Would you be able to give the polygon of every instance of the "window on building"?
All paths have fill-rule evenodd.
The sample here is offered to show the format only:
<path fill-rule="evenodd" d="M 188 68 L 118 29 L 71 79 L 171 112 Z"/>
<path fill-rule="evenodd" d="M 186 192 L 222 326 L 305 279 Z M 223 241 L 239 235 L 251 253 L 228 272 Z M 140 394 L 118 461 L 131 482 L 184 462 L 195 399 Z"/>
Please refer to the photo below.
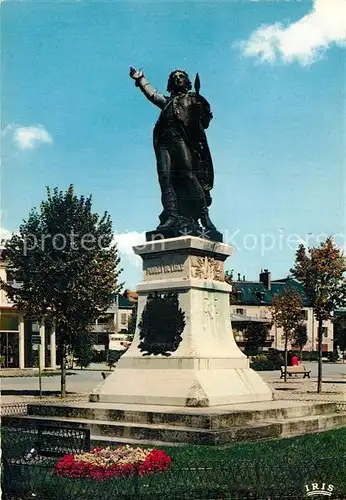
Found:
<path fill-rule="evenodd" d="M 107 325 L 111 318 L 109 317 L 99 317 L 97 321 L 97 324 L 102 325 Z"/>
<path fill-rule="evenodd" d="M 38 322 L 36 321 L 32 321 L 31 324 L 31 331 L 34 333 L 39 333 L 40 331 L 40 327 Z"/>
<path fill-rule="evenodd" d="M 0 330 L 3 331 L 18 331 L 19 329 L 19 316 L 14 314 L 7 314 L 1 313 L 0 318 Z"/>
<path fill-rule="evenodd" d="M 265 296 L 265 292 L 263 291 L 255 291 L 255 295 L 260 302 L 264 302 Z"/>
<path fill-rule="evenodd" d="M 308 311 L 304 309 L 302 311 L 302 316 L 303 320 L 308 320 Z"/>
<path fill-rule="evenodd" d="M 6 280 L 8 284 L 18 283 L 22 283 L 23 282 L 23 278 L 19 273 L 9 269 L 7 269 L 6 272 Z"/>
<path fill-rule="evenodd" d="M 236 310 L 236 314 L 243 315 L 245 315 L 245 309 L 241 308 L 237 308 Z"/>
<path fill-rule="evenodd" d="M 326 338 L 328 337 L 328 328 L 326 327 L 322 327 L 323 337 Z"/>
<path fill-rule="evenodd" d="M 1 332 L 0 337 L 0 353 L 2 357 L 2 367 L 9 368 L 17 368 L 19 365 L 19 355 L 18 334 L 15 332 Z"/>
<path fill-rule="evenodd" d="M 122 325 L 126 325 L 127 323 L 127 315 L 126 313 L 122 313 L 120 318 L 121 322 Z"/>

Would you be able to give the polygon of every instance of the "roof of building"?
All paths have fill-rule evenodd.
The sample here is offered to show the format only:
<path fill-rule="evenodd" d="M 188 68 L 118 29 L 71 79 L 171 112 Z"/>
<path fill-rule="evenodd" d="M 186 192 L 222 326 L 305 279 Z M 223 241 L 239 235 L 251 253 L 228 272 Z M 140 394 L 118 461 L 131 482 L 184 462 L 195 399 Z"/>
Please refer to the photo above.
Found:
<path fill-rule="evenodd" d="M 135 302 L 132 301 L 120 294 L 119 295 L 119 300 L 118 305 L 119 303 L 119 308 L 124 309 L 128 309 L 126 308 L 133 309 Z"/>
<path fill-rule="evenodd" d="M 304 307 L 309 307 L 310 302 L 305 293 L 302 284 L 291 278 L 286 278 L 281 280 L 275 280 L 271 281 L 270 289 L 267 289 L 263 283 L 259 281 L 234 281 L 233 284 L 234 289 L 238 294 L 238 299 L 236 304 L 243 305 L 266 305 L 268 306 L 272 304 L 273 295 L 280 293 L 285 287 L 289 286 L 296 289 L 300 293 Z"/>
<path fill-rule="evenodd" d="M 138 301 L 138 294 L 136 291 L 126 290 L 122 293 L 114 294 L 114 300 L 111 306 L 107 309 L 106 313 L 110 314 L 112 313 L 116 313 L 117 309 L 133 309 Z"/>
<path fill-rule="evenodd" d="M 129 302 L 133 303 L 137 303 L 138 299 L 138 293 L 137 291 L 133 291 L 128 289 L 126 289 L 123 294 L 122 296 L 127 299 L 128 299 Z"/>

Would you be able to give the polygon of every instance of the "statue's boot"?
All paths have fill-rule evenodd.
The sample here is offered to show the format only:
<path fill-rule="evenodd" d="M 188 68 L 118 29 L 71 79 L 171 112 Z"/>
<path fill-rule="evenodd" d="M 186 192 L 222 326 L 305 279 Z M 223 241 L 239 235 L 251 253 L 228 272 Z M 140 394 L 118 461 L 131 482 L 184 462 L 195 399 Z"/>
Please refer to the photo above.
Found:
<path fill-rule="evenodd" d="M 173 189 L 169 189 L 164 193 L 162 193 L 162 202 L 164 209 L 167 214 L 167 218 L 165 222 L 161 224 L 157 227 L 157 230 L 165 230 L 175 226 L 177 223 L 178 218 L 177 201 L 175 193 Z"/>
<path fill-rule="evenodd" d="M 212 222 L 209 216 L 209 212 L 207 207 L 204 207 L 202 210 L 200 220 L 203 227 L 204 228 L 208 230 L 216 230 L 216 228 Z"/>
<path fill-rule="evenodd" d="M 175 226 L 177 222 L 177 215 L 171 214 L 170 216 L 169 214 L 167 221 L 166 219 L 165 223 L 161 224 L 157 227 L 157 230 L 165 230 L 171 228 Z"/>

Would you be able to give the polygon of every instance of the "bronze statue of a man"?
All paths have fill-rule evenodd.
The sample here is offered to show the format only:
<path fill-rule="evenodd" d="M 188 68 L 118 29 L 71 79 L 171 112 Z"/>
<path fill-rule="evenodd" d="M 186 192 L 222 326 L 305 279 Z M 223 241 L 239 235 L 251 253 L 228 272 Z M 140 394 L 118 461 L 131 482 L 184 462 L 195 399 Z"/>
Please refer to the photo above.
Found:
<path fill-rule="evenodd" d="M 171 73 L 168 80 L 167 91 L 171 94 L 165 97 L 155 89 L 145 77 L 142 70 L 137 71 L 131 67 L 130 76 L 148 99 L 162 110 L 154 129 L 154 148 L 156 156 L 158 176 L 161 189 L 161 195 L 163 210 L 160 216 L 160 224 L 157 229 L 162 231 L 173 228 L 182 229 L 200 228 L 199 221 L 205 230 L 216 230 L 209 217 L 208 208 L 211 203 L 210 191 L 213 186 L 214 175 L 212 161 L 204 129 L 208 128 L 212 115 L 209 104 L 206 99 L 199 94 L 199 77 L 195 83 L 195 92 L 191 92 L 192 86 L 187 73 L 182 70 L 176 70 Z"/>

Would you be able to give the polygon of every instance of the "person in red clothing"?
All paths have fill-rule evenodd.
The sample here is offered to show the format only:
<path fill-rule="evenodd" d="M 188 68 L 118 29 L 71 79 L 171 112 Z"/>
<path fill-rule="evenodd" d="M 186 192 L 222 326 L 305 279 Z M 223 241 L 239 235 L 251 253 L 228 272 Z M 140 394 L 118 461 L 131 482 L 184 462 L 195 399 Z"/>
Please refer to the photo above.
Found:
<path fill-rule="evenodd" d="M 298 366 L 299 364 L 299 360 L 296 354 L 294 354 L 291 359 L 291 366 Z"/>

